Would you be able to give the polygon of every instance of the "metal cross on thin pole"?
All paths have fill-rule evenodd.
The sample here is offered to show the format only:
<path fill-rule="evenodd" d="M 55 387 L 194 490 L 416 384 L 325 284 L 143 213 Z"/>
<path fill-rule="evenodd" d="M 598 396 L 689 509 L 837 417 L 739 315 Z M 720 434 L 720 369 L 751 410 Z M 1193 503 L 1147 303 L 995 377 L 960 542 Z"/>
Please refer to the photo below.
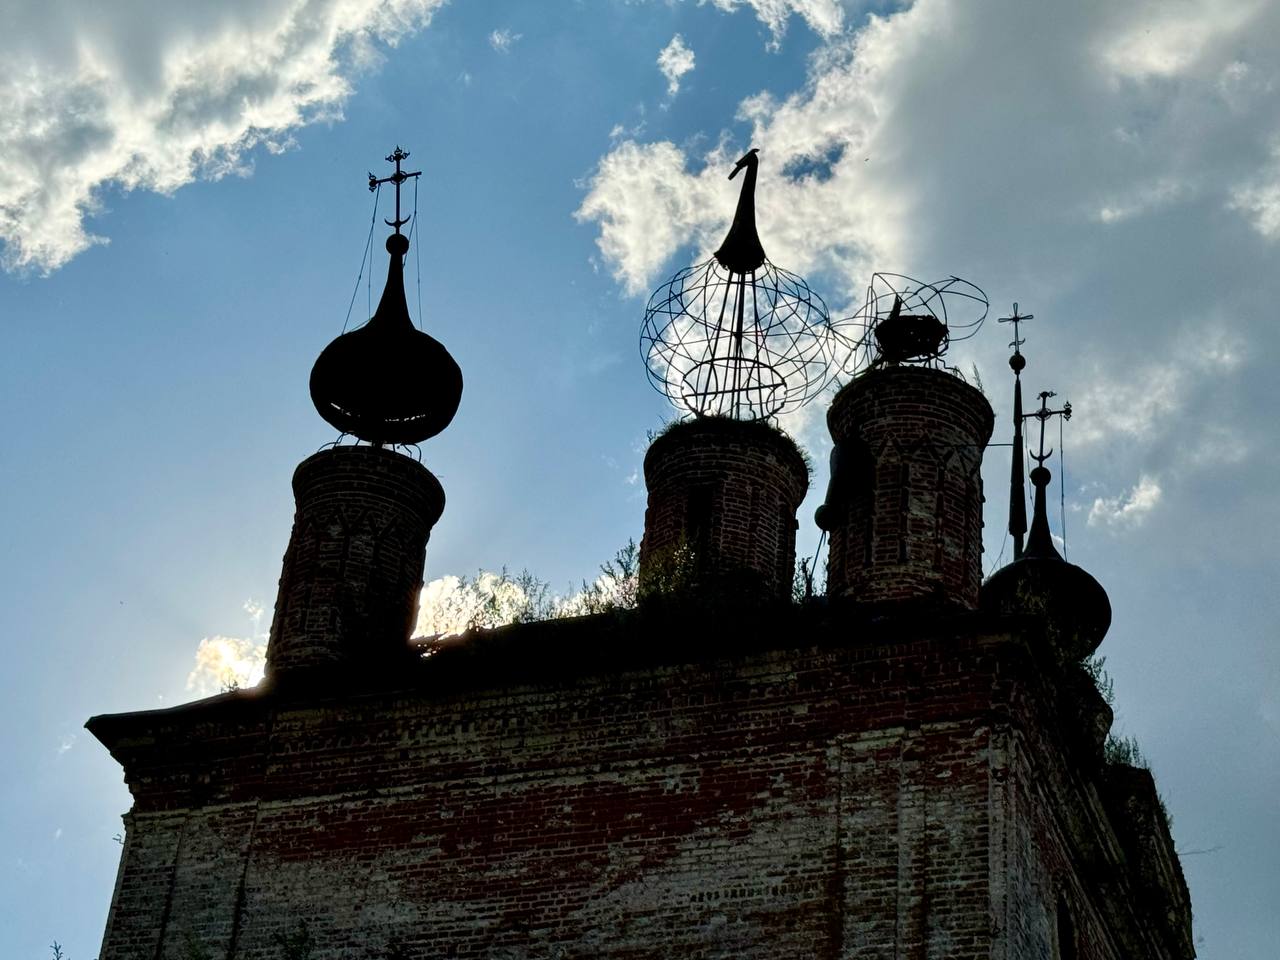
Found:
<path fill-rule="evenodd" d="M 393 152 L 385 158 L 388 162 L 394 162 L 396 167 L 395 173 L 383 178 L 377 178 L 371 171 L 368 175 L 369 179 L 369 189 L 372 193 L 383 183 L 392 182 L 395 186 L 395 220 L 383 220 L 388 225 L 394 227 L 397 235 L 401 233 L 401 227 L 408 222 L 410 218 L 401 218 L 401 185 L 410 179 L 420 177 L 422 171 L 404 172 L 400 164 L 410 156 L 410 152 L 402 150 L 398 144 Z"/>
<path fill-rule="evenodd" d="M 1030 454 L 1040 467 L 1052 455 L 1053 449 L 1045 450 L 1045 423 L 1054 416 L 1062 416 L 1064 420 L 1070 420 L 1072 413 L 1071 403 L 1066 402 L 1062 408 L 1057 410 L 1049 409 L 1047 400 L 1057 394 L 1051 391 L 1042 391 L 1039 395 L 1041 402 L 1040 410 L 1026 414 L 1026 418 L 1035 418 L 1040 421 L 1039 454 Z"/>
<path fill-rule="evenodd" d="M 1015 355 L 1020 355 L 1020 347 L 1025 341 L 1020 338 L 1019 323 L 1025 321 L 1035 318 L 1033 314 L 1021 315 L 1019 312 L 1019 303 L 1014 301 L 1012 315 L 1008 317 L 999 318 L 997 322 L 1002 323 L 1013 323 L 1014 339 L 1009 345 L 1014 349 Z M 1019 371 L 1015 369 L 1015 374 Z"/>

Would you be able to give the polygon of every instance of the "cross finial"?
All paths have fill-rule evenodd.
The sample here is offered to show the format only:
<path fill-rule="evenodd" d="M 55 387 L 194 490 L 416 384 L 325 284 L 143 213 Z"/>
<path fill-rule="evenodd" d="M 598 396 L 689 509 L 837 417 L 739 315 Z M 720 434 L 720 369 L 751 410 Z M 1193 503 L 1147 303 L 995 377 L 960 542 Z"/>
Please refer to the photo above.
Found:
<path fill-rule="evenodd" d="M 374 191 L 383 183 L 391 182 L 395 185 L 396 199 L 395 220 L 383 220 L 386 224 L 394 228 L 398 236 L 401 232 L 401 227 L 408 222 L 410 218 L 401 218 L 401 185 L 409 179 L 417 178 L 421 175 L 421 171 L 406 172 L 402 170 L 401 163 L 409 157 L 410 153 L 397 145 L 392 153 L 385 158 L 387 162 L 393 162 L 395 166 L 395 173 L 383 178 L 377 178 L 371 171 L 368 175 L 369 191 Z"/>
<path fill-rule="evenodd" d="M 1052 455 L 1052 448 L 1045 450 L 1045 423 L 1054 416 L 1061 415 L 1064 420 L 1070 420 L 1072 413 L 1071 403 L 1066 402 L 1062 408 L 1057 410 L 1049 409 L 1047 400 L 1057 395 L 1051 391 L 1042 391 L 1039 395 L 1041 402 L 1041 408 L 1026 415 L 1028 417 L 1034 417 L 1040 421 L 1039 453 L 1030 455 L 1040 466 Z"/>
<path fill-rule="evenodd" d="M 1028 320 L 1035 318 L 1033 314 L 1020 315 L 1018 302 L 1014 302 L 1012 316 L 997 319 L 999 323 L 1012 323 L 1014 331 L 1014 339 L 1009 345 L 1014 349 L 1015 355 L 1020 355 L 1020 347 L 1025 341 L 1020 338 L 1019 323 Z"/>

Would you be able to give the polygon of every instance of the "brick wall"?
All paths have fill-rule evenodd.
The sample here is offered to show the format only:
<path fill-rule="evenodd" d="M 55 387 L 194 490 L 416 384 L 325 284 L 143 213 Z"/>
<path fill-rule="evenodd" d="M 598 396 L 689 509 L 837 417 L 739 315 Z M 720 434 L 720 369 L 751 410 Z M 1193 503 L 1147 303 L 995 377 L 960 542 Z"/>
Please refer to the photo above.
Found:
<path fill-rule="evenodd" d="M 435 477 L 416 461 L 388 449 L 365 446 L 337 446 L 313 455 L 298 466 L 293 479 L 296 513 L 281 577 L 267 654 L 267 676 L 273 680 L 311 670 L 340 669 L 404 657 L 417 609 L 429 534 L 444 507 L 444 493 Z"/>
<path fill-rule="evenodd" d="M 833 477 L 823 522 L 830 535 L 828 594 L 876 604 L 906 601 L 975 609 L 981 580 L 982 512 L 981 457 L 993 427 L 993 410 L 980 392 L 949 372 L 920 367 L 896 366 L 868 371 L 851 382 L 835 397 L 828 413 L 829 430 L 838 448 L 839 463 Z"/>
<path fill-rule="evenodd" d="M 775 599 L 789 597 L 795 566 L 796 512 L 808 488 L 808 468 L 794 441 L 766 424 L 721 418 L 698 418 L 673 427 L 653 441 L 645 457 L 644 469 L 648 498 L 640 560 L 641 585 L 646 587 L 686 549 L 693 569 L 680 572 L 706 587 L 711 579 L 738 592 Z"/>
<path fill-rule="evenodd" d="M 1054 893 L 1041 879 L 1060 812 L 1029 793 L 1037 779 L 1013 770 L 1011 745 L 1036 718 L 1026 650 L 1015 637 L 962 625 L 893 635 L 840 622 L 811 632 L 814 643 L 599 672 L 576 670 L 568 654 L 546 645 L 537 655 L 561 666 L 522 683 L 502 671 L 520 648 L 547 635 L 514 627 L 508 657 L 494 650 L 492 683 L 483 682 L 483 661 L 460 671 L 447 651 L 425 661 L 406 689 L 300 698 L 243 691 L 179 709 L 94 719 L 89 726 L 123 763 L 135 801 L 101 960 L 182 958 L 189 940 L 207 947 L 209 957 L 281 958 L 275 938 L 305 923 L 316 944 L 311 960 L 402 957 L 549 958 L 963 958 L 1055 956 L 1040 904 Z M 1079 953 L 1088 960 L 1123 956 L 1105 938 Z M 587 650 L 600 620 L 570 623 Z M 1066 801 L 1079 804 L 1078 786 L 1066 785 Z M 1088 905 L 1089 885 L 1073 879 Z"/>

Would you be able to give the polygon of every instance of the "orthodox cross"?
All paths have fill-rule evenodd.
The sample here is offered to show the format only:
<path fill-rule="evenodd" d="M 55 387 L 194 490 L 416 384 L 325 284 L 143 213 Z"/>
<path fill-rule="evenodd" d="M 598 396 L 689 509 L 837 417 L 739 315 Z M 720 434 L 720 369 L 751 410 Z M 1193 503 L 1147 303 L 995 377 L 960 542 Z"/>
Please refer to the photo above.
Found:
<path fill-rule="evenodd" d="M 1042 391 L 1039 395 L 1041 402 L 1040 410 L 1026 414 L 1026 418 L 1037 418 L 1040 422 L 1039 454 L 1030 454 L 1040 468 L 1052 453 L 1052 448 L 1045 450 L 1045 423 L 1054 416 L 1061 415 L 1064 420 L 1071 420 L 1072 410 L 1070 403 L 1066 402 L 1062 408 L 1057 410 L 1049 409 L 1047 402 L 1049 398 L 1057 395 L 1051 391 Z"/>
<path fill-rule="evenodd" d="M 392 182 L 395 186 L 395 220 L 383 220 L 388 225 L 393 227 L 398 235 L 401 231 L 401 226 L 409 222 L 409 218 L 401 218 L 401 185 L 406 181 L 420 176 L 422 171 L 406 172 L 401 169 L 401 162 L 410 156 L 409 151 L 403 151 L 398 144 L 393 152 L 385 158 L 388 162 L 394 162 L 396 168 L 394 173 L 384 178 L 377 178 L 371 171 L 368 175 L 369 179 L 369 189 L 372 193 L 383 183 Z"/>
<path fill-rule="evenodd" d="M 1019 323 L 1026 320 L 1034 319 L 1034 314 L 1021 315 L 1019 312 L 1019 304 L 1014 301 L 1012 315 L 1004 318 L 999 318 L 997 322 L 1002 323 L 1013 323 L 1014 339 L 1009 345 L 1014 349 L 1015 355 L 1020 355 L 1020 347 L 1025 341 L 1020 338 Z M 1016 373 L 1022 368 L 1015 368 Z"/>

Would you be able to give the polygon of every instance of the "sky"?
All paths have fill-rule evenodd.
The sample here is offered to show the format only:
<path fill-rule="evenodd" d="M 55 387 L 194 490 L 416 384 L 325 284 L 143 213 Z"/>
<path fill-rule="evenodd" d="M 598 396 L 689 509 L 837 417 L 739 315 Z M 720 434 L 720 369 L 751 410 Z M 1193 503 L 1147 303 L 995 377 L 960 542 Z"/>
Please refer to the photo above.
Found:
<path fill-rule="evenodd" d="M 1075 410 L 1051 464 L 1064 496 L 1052 528 L 1110 593 L 1115 622 L 1100 651 L 1114 680 L 1118 733 L 1138 738 L 1166 799 L 1191 892 L 1200 957 L 1269 960 L 1280 932 L 1280 678 L 1274 370 L 1280 276 L 1280 5 L 1253 0 L 1037 4 L 1006 0 L 845 3 L 834 0 L 451 2 L 436 0 L 236 0 L 216 5 L 17 0 L 0 9 L 0 399 L 10 434 L 0 453 L 5 535 L 0 544 L 0 623 L 9 653 L 1 708 L 0 956 L 45 958 L 56 939 L 71 960 L 97 956 L 130 800 L 116 764 L 81 727 L 91 714 L 168 706 L 200 696 L 229 656 L 250 661 L 267 628 L 292 515 L 291 470 L 334 436 L 308 400 L 308 369 L 325 344 L 376 303 L 387 262 L 375 227 L 371 269 L 361 269 L 374 204 L 365 179 L 398 142 L 421 171 L 407 293 L 414 318 L 455 355 L 467 383 L 456 420 L 422 450 L 449 499 L 427 549 L 428 580 L 525 567 L 566 595 L 642 529 L 646 437 L 674 415 L 645 379 L 637 338 L 648 292 L 719 244 L 737 194 L 726 173 L 748 146 L 760 148 L 759 231 L 771 261 L 806 278 L 839 319 L 853 313 L 874 270 L 970 279 L 989 294 L 993 318 L 1023 308 L 1027 393 L 1051 388 Z M 998 413 L 995 442 L 1010 435 L 1009 329 L 989 321 L 949 359 L 979 376 Z M 828 448 L 820 399 L 784 423 L 820 466 L 801 518 L 800 551 L 812 553 Z M 1006 562 L 1007 448 L 986 455 L 986 571 Z"/>

